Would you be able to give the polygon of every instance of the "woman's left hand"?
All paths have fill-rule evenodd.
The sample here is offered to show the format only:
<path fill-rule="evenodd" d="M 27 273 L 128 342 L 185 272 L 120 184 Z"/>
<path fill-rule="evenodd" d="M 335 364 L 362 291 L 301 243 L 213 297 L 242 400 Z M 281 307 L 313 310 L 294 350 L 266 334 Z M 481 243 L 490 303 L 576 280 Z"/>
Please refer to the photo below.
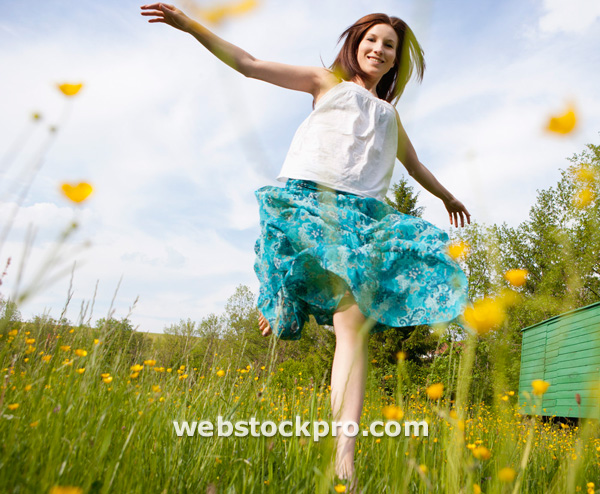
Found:
<path fill-rule="evenodd" d="M 462 203 L 453 197 L 450 199 L 444 200 L 444 204 L 449 214 L 450 224 L 457 227 L 459 226 L 458 222 L 460 217 L 460 226 L 463 227 L 465 226 L 465 218 L 466 216 L 467 223 L 470 224 L 470 214 Z"/>

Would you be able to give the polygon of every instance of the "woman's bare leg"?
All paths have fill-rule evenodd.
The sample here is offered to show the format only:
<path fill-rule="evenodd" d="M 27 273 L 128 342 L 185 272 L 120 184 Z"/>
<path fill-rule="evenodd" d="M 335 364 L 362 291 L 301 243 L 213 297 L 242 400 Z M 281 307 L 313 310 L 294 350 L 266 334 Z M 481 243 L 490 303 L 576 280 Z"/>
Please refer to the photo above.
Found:
<path fill-rule="evenodd" d="M 346 422 L 351 421 L 359 425 L 365 395 L 367 368 L 368 339 L 369 331 L 366 325 L 366 319 L 352 298 L 352 305 L 342 303 L 333 317 L 334 328 L 336 336 L 336 344 L 332 370 L 331 385 L 331 401 L 334 420 L 338 422 Z M 335 473 L 341 478 L 351 479 L 354 474 L 354 454 L 356 437 L 346 437 L 339 427 L 336 439 L 337 444 Z"/>
<path fill-rule="evenodd" d="M 263 315 L 263 314 L 259 312 L 259 328 L 263 336 L 267 336 L 271 334 L 272 332 L 270 325 L 268 321 Z"/>

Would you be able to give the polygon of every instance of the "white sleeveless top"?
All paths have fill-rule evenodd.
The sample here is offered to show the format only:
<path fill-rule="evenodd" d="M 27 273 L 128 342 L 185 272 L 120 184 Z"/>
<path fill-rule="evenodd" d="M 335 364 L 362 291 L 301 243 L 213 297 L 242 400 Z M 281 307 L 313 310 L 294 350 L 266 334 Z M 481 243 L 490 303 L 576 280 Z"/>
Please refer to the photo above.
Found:
<path fill-rule="evenodd" d="M 308 118 L 302 123 L 296 132 L 277 180 L 295 179 L 310 180 L 334 189 L 383 200 L 388 190 L 397 153 L 398 131 L 395 108 L 389 103 L 377 97 L 365 88 L 353 82 L 343 81 L 323 95 Z"/>

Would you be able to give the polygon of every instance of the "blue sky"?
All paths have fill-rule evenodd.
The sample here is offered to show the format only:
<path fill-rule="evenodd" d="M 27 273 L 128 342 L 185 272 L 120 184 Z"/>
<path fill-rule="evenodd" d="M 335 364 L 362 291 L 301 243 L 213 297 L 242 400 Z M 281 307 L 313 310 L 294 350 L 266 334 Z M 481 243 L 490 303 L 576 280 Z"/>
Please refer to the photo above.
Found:
<path fill-rule="evenodd" d="M 66 247 L 56 272 L 77 262 L 73 278 L 73 294 L 66 316 L 77 323 L 81 305 L 90 301 L 98 284 L 93 320 L 106 315 L 121 276 L 122 280 L 115 302 L 115 317 L 124 317 L 139 295 L 131 320 L 140 330 L 157 332 L 181 319 L 200 320 L 212 312 L 220 312 L 239 283 L 259 290 L 253 270 L 255 240 L 259 232 L 255 190 L 274 181 L 296 128 L 311 110 L 311 97 L 245 78 L 219 62 L 191 37 L 164 25 L 150 25 L 139 14 L 140 3 L 127 0 L 99 2 L 47 0 L 4 4 L 0 35 L 1 157 L 27 126 L 32 111 L 44 116 L 0 182 L 0 223 L 5 224 L 20 185 L 19 174 L 30 163 L 47 135 L 47 126 L 59 122 L 66 102 L 54 84 L 62 82 L 84 82 L 84 88 L 72 102 L 67 121 L 62 125 L 0 252 L 0 265 L 12 260 L 0 291 L 5 297 L 15 292 L 28 224 L 38 229 L 25 265 L 21 287 L 36 281 L 45 256 L 58 235 L 75 216 L 82 225 Z M 459 1 L 299 1 L 263 2 L 253 12 L 210 28 L 259 58 L 301 65 L 329 65 L 336 55 L 338 34 L 364 14 L 379 11 L 402 17 L 413 28 L 425 51 L 427 67 L 422 85 L 411 84 L 397 107 L 421 161 L 466 205 L 477 222 L 517 224 L 525 220 L 538 190 L 555 184 L 569 157 L 589 143 L 599 143 L 600 99 L 596 87 L 600 73 L 600 6 L 595 0 Z M 30 299 L 21 309 L 25 318 L 45 311 L 58 318 L 67 299 L 69 274 Z M 577 131 L 562 139 L 542 131 L 549 116 L 562 111 L 573 100 L 580 116 Z M 93 197 L 76 209 L 57 192 L 60 182 L 90 181 L 96 188 Z M 420 197 L 428 221 L 449 230 L 443 203 L 423 190 Z M 175 4 L 191 13 L 194 4 L 188 0 Z M 393 182 L 403 174 L 398 162 Z"/>

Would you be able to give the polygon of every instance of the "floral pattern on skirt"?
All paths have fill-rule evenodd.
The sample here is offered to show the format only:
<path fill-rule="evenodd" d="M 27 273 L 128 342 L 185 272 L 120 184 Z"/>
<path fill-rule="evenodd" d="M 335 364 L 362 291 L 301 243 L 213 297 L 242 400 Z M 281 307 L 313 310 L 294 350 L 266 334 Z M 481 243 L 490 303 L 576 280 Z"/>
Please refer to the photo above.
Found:
<path fill-rule="evenodd" d="M 319 324 L 332 325 L 334 313 L 346 291 L 350 291 L 363 314 L 374 321 L 371 334 L 391 328 L 451 321 L 461 315 L 467 303 L 467 280 L 465 274 L 447 252 L 448 235 L 433 225 L 419 218 L 401 213 L 379 200 L 330 189 L 309 181 L 288 179 L 285 187 L 264 186 L 255 192 L 259 205 L 261 233 L 255 245 L 256 258 L 254 268 L 260 283 L 258 307 L 270 324 L 274 334 L 283 339 L 300 339 L 302 329 L 311 313 Z"/>

